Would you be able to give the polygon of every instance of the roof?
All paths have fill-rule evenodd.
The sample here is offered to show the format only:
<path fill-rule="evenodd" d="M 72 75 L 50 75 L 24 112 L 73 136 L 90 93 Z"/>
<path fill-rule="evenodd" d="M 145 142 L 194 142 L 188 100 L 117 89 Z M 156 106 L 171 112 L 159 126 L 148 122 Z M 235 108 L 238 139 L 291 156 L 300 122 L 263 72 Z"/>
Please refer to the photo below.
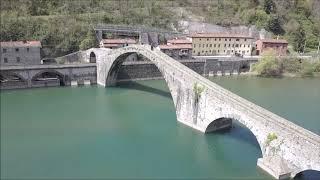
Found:
<path fill-rule="evenodd" d="M 250 36 L 245 34 L 240 34 L 224 33 L 194 33 L 196 34 L 191 34 L 191 37 L 194 38 L 245 38 L 252 39 L 254 38 Z"/>
<path fill-rule="evenodd" d="M 6 42 L 0 42 L 0 46 L 3 47 L 41 47 L 41 42 L 39 41 L 8 41 Z"/>
<path fill-rule="evenodd" d="M 287 40 L 283 39 L 261 39 L 257 41 L 261 41 L 263 43 L 275 43 L 288 44 Z"/>
<path fill-rule="evenodd" d="M 192 45 L 190 44 L 178 44 L 174 45 L 159 45 L 160 49 L 192 49 Z"/>
<path fill-rule="evenodd" d="M 104 44 L 134 44 L 137 42 L 133 39 L 103 39 L 100 41 Z"/>
<path fill-rule="evenodd" d="M 168 40 L 167 43 L 172 44 L 191 44 L 193 43 L 189 40 L 185 39 L 170 39 L 172 40 Z"/>

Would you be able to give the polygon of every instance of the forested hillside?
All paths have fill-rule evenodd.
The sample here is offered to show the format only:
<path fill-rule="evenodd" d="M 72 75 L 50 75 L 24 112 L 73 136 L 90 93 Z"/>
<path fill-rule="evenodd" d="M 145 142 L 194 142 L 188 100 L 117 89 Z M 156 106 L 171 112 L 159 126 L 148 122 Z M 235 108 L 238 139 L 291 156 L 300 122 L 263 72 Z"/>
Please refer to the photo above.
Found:
<path fill-rule="evenodd" d="M 41 40 L 43 45 L 47 49 L 46 56 L 58 56 L 90 47 L 96 44 L 95 39 L 95 35 L 92 29 L 98 23 L 140 25 L 171 29 L 177 26 L 179 20 L 193 20 L 192 17 L 200 17 L 201 21 L 225 26 L 240 25 L 255 25 L 259 28 L 264 28 L 276 35 L 285 36 L 293 46 L 296 51 L 302 51 L 305 44 L 306 46 L 306 51 L 312 51 L 316 49 L 318 45 L 320 30 L 320 0 L 54 0 L 1 0 L 1 41 L 15 40 L 34 39 Z M 178 13 L 177 9 L 184 11 Z"/>

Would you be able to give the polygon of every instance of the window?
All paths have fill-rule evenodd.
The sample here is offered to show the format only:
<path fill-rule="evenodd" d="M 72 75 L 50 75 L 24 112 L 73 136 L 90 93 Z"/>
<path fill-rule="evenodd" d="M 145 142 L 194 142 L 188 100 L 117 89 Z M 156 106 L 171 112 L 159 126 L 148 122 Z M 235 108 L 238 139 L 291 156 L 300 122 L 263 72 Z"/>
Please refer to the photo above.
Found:
<path fill-rule="evenodd" d="M 228 40 L 231 41 L 231 38 Z"/>
<path fill-rule="evenodd" d="M 29 52 L 29 48 L 27 48 L 27 52 Z"/>
<path fill-rule="evenodd" d="M 201 37 L 199 40 L 201 41 Z"/>
<path fill-rule="evenodd" d="M 17 51 L 15 52 L 19 52 L 19 48 L 14 49 Z"/>
<path fill-rule="evenodd" d="M 209 41 L 209 38 L 207 38 L 207 41 Z"/>
<path fill-rule="evenodd" d="M 240 47 L 242 47 L 242 44 L 240 44 Z"/>
<path fill-rule="evenodd" d="M 247 39 L 246 39 L 243 41 L 247 41 Z"/>
<path fill-rule="evenodd" d="M 236 41 L 239 41 L 239 39 L 236 39 Z"/>
<path fill-rule="evenodd" d="M 208 51 L 211 53 L 211 50 Z"/>
<path fill-rule="evenodd" d="M 8 59 L 6 58 L 4 58 L 4 63 L 8 63 Z"/>
<path fill-rule="evenodd" d="M 196 45 L 195 43 L 193 47 L 194 47 L 195 49 Z"/>
<path fill-rule="evenodd" d="M 231 52 L 233 53 L 233 49 Z"/>
<path fill-rule="evenodd" d="M 231 44 L 229 44 L 228 47 L 231 47 Z"/>
<path fill-rule="evenodd" d="M 239 44 L 237 44 L 234 46 L 239 47 Z"/>
<path fill-rule="evenodd" d="M 215 40 L 216 41 L 217 41 L 216 37 Z"/>
<path fill-rule="evenodd" d="M 227 41 L 227 39 L 224 40 Z"/>
<path fill-rule="evenodd" d="M 226 50 L 223 51 L 226 52 Z"/>
<path fill-rule="evenodd" d="M 210 44 L 210 47 L 212 47 L 212 44 Z"/>
<path fill-rule="evenodd" d="M 7 51 L 7 49 L 3 49 L 3 53 L 6 53 Z"/>
<path fill-rule="evenodd" d="M 221 38 L 219 38 L 219 41 L 221 41 Z"/>
<path fill-rule="evenodd" d="M 206 47 L 208 47 L 208 44 L 206 44 Z"/>
<path fill-rule="evenodd" d="M 220 47 L 220 44 L 218 44 L 218 47 Z"/>
<path fill-rule="evenodd" d="M 204 53 L 204 50 L 202 50 L 202 53 Z"/>
<path fill-rule="evenodd" d="M 234 44 L 232 44 L 232 47 L 234 47 Z"/>
<path fill-rule="evenodd" d="M 195 53 L 195 50 L 192 52 Z"/>
<path fill-rule="evenodd" d="M 224 48 L 225 47 L 228 45 L 224 44 Z"/>
<path fill-rule="evenodd" d="M 16 60 L 19 64 L 20 61 L 20 57 L 17 57 Z"/>
<path fill-rule="evenodd" d="M 218 52 L 219 54 L 219 49 Z"/>
<path fill-rule="evenodd" d="M 216 44 L 214 44 L 214 47 L 216 47 Z"/>
<path fill-rule="evenodd" d="M 205 46 L 205 44 L 203 44 L 203 49 Z"/>
<path fill-rule="evenodd" d="M 199 44 L 199 49 L 201 46 L 201 44 Z"/>

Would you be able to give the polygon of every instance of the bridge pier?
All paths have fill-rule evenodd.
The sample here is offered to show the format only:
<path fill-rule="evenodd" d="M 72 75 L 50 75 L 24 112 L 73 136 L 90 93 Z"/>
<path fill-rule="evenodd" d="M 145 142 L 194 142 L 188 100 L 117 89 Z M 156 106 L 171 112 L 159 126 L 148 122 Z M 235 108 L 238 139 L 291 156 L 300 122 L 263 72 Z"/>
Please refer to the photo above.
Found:
<path fill-rule="evenodd" d="M 259 158 L 257 162 L 257 166 L 264 171 L 276 179 L 283 180 L 290 179 L 291 177 L 291 171 L 288 166 L 287 164 L 281 157 L 277 156 L 273 156 L 271 157 L 267 157 Z"/>

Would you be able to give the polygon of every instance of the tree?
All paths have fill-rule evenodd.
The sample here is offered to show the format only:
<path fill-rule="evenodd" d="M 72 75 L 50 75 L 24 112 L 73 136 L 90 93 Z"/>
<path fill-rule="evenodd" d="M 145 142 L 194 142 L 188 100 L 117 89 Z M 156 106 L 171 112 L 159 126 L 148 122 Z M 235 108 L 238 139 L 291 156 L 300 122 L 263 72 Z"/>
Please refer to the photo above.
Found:
<path fill-rule="evenodd" d="M 306 35 L 305 31 L 302 27 L 301 24 L 298 28 L 298 29 L 291 33 L 292 40 L 293 46 L 295 51 L 302 52 L 304 48 L 304 46 L 306 39 Z"/>
<path fill-rule="evenodd" d="M 274 0 L 264 0 L 264 6 L 263 4 L 264 10 L 267 14 L 272 14 L 270 13 L 275 12 L 276 8 L 276 6 L 274 2 L 272 1 Z"/>
<path fill-rule="evenodd" d="M 91 48 L 96 47 L 97 43 L 94 31 L 93 30 L 89 30 L 87 33 L 86 38 L 82 40 L 79 46 L 79 47 L 81 50 L 85 50 Z"/>
<path fill-rule="evenodd" d="M 285 33 L 284 29 L 283 29 L 281 24 L 280 19 L 277 15 L 273 15 L 273 17 L 272 15 L 267 24 L 266 30 L 267 29 L 269 31 L 273 32 L 276 35 L 283 35 Z"/>

